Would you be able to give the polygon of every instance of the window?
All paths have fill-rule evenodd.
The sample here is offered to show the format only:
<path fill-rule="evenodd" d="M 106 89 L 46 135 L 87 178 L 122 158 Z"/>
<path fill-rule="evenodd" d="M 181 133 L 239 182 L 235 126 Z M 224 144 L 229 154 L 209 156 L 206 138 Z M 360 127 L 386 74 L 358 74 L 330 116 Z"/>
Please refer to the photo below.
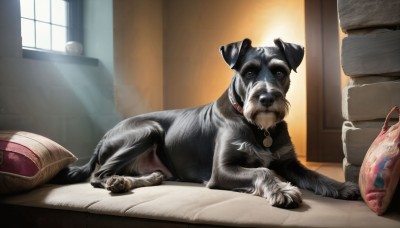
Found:
<path fill-rule="evenodd" d="M 67 41 L 77 41 L 82 43 L 82 0 L 20 0 L 21 20 L 21 26 L 22 46 L 25 48 L 37 49 L 50 51 L 61 52 L 65 52 L 65 45 Z"/>

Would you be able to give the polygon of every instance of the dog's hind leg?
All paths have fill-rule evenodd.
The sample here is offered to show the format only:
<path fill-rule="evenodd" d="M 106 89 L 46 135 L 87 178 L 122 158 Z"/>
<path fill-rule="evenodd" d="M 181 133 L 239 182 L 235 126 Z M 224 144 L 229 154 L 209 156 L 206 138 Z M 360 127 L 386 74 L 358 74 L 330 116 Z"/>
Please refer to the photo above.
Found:
<path fill-rule="evenodd" d="M 104 179 L 109 177 L 113 175 L 122 174 L 127 175 L 129 173 L 124 173 L 125 169 L 129 166 L 134 163 L 136 157 L 145 152 L 149 149 L 153 147 L 153 142 L 149 140 L 141 140 L 128 147 L 123 146 L 123 147 L 118 149 L 113 155 L 106 160 L 94 174 L 91 180 L 92 186 L 99 187 L 104 187 L 105 181 Z M 102 185 L 100 186 L 97 185 L 98 180 L 102 182 Z"/>
<path fill-rule="evenodd" d="M 91 179 L 91 184 L 95 187 L 105 188 L 113 192 L 119 193 L 128 191 L 133 188 L 143 186 L 159 184 L 164 175 L 171 176 L 169 171 L 157 157 L 157 145 L 162 144 L 164 135 L 162 128 L 155 122 L 151 121 L 147 121 L 136 125 L 133 129 L 117 132 L 103 143 L 104 145 L 101 149 L 99 159 L 101 163 L 99 168 L 94 174 Z M 151 174 L 143 178 L 139 177 L 135 179 L 131 176 L 144 175 Z M 147 165 L 140 165 L 145 161 Z"/>

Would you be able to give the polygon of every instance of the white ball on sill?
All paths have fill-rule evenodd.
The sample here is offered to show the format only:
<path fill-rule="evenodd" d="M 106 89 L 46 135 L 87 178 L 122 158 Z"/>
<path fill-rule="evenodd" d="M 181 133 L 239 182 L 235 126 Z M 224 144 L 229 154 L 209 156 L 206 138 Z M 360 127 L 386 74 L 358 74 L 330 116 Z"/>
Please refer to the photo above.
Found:
<path fill-rule="evenodd" d="M 67 54 L 71 55 L 75 55 L 79 56 L 82 55 L 83 51 L 83 47 L 81 43 L 74 41 L 68 41 L 65 46 L 66 55 Z"/>

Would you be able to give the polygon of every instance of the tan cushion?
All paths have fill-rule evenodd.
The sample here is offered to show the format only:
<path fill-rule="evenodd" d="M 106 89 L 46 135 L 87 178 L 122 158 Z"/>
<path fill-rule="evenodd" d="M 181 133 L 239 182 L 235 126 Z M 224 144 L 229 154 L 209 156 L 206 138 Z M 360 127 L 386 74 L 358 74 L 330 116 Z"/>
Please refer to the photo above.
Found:
<path fill-rule="evenodd" d="M 172 182 L 165 182 L 163 185 L 136 189 L 129 193 L 120 195 L 112 195 L 104 189 L 96 189 L 87 183 L 62 186 L 52 185 L 44 185 L 25 194 L 0 199 L 0 203 L 60 209 L 129 217 L 153 219 L 198 224 L 206 224 L 236 226 L 250 226 L 273 227 L 279 226 L 296 227 L 396 227 L 400 224 L 400 213 L 395 211 L 389 211 L 386 217 L 376 216 L 366 205 L 363 201 L 346 201 L 317 196 L 310 192 L 303 190 L 304 202 L 300 208 L 288 210 L 270 206 L 265 199 L 247 194 L 220 190 L 211 190 L 199 184 Z"/>

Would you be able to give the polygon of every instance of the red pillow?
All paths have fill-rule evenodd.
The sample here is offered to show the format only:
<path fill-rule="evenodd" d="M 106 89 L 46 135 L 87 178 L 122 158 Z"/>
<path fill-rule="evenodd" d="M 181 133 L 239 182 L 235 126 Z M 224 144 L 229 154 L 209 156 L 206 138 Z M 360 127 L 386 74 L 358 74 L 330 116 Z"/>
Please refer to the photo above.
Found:
<path fill-rule="evenodd" d="M 56 175 L 62 168 L 78 159 L 73 154 L 63 147 L 55 142 L 43 136 L 32 133 L 19 131 L 0 131 L 0 194 L 14 193 L 31 189 L 46 182 Z"/>
<path fill-rule="evenodd" d="M 384 214 L 390 204 L 396 189 L 400 176 L 400 121 L 396 124 L 390 127 L 388 126 L 388 122 L 392 113 L 397 111 L 400 119 L 400 110 L 398 107 L 394 107 L 387 116 L 383 127 L 380 133 L 370 147 L 363 161 L 360 172 L 359 179 L 359 184 L 362 197 L 367 204 L 376 214 L 380 215 Z"/>

